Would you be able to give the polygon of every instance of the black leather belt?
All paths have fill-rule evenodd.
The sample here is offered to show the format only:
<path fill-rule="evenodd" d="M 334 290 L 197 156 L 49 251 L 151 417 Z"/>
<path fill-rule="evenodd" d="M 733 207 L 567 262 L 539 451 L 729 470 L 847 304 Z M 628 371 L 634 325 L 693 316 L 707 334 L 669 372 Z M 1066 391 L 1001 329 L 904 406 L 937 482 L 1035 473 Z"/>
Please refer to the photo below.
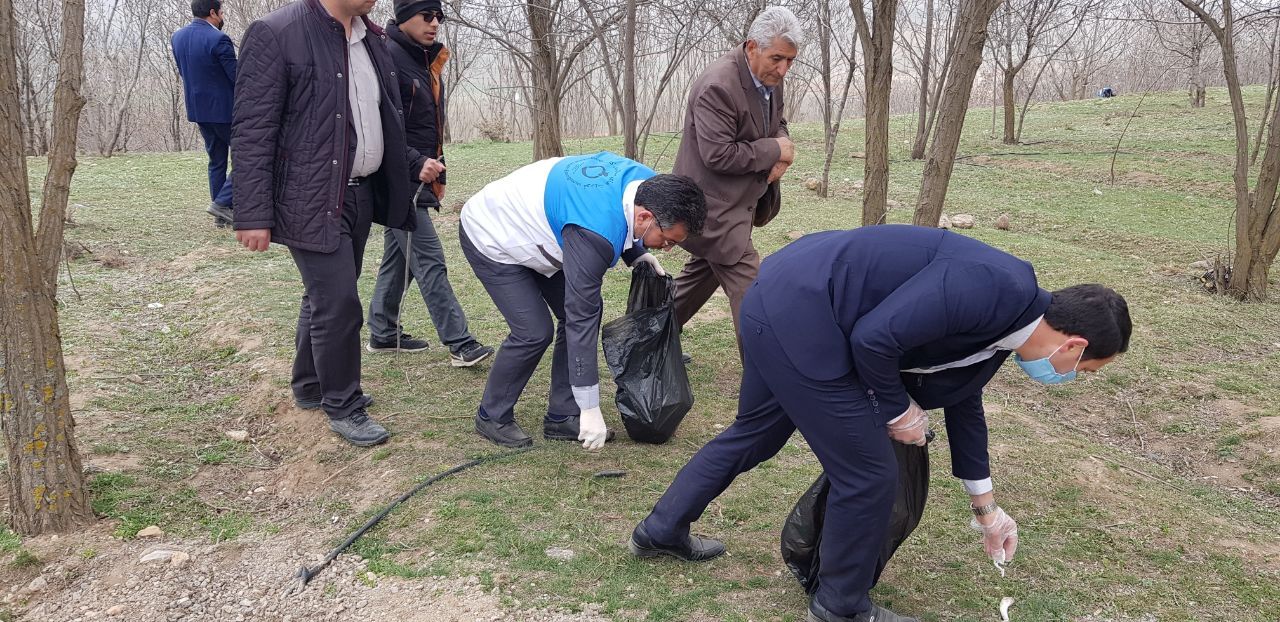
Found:
<path fill-rule="evenodd" d="M 358 186 L 366 181 L 367 177 L 351 177 L 347 182 L 347 186 Z"/>

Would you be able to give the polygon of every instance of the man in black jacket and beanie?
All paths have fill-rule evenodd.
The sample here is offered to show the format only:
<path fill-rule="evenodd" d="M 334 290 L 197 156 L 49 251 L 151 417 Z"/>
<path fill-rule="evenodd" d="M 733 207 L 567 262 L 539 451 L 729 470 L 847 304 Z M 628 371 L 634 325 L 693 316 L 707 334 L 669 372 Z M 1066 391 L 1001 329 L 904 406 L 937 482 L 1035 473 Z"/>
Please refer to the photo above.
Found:
<path fill-rule="evenodd" d="M 395 65 L 388 51 L 383 30 L 366 18 L 377 0 L 297 0 L 252 23 L 242 40 L 233 111 L 232 150 L 238 170 L 234 192 L 236 239 L 250 251 L 264 251 L 272 241 L 288 247 L 305 285 L 296 332 L 296 351 L 291 384 L 296 404 L 303 408 L 324 408 L 332 430 L 357 447 L 385 443 L 389 432 L 365 413 L 370 400 L 360 389 L 362 308 L 356 286 L 371 222 L 413 230 L 411 171 L 423 181 L 434 180 L 442 167 L 406 146 Z"/>
<path fill-rule="evenodd" d="M 418 352 L 428 349 L 428 342 L 406 333 L 401 324 L 401 303 L 409 283 L 415 278 L 440 342 L 449 349 L 451 366 L 470 367 L 491 356 L 495 349 L 482 345 L 469 331 L 464 313 L 448 281 L 445 254 L 430 215 L 430 208 L 439 211 L 446 181 L 443 163 L 444 88 L 441 73 L 450 52 L 436 39 L 445 18 L 440 0 L 395 0 L 395 18 L 387 25 L 388 47 L 396 66 L 408 144 L 418 153 L 428 158 L 433 172 L 439 164 L 438 176 L 429 182 L 411 178 L 411 186 L 416 187 L 414 212 L 415 228 L 412 233 L 390 228 L 384 230 L 384 253 L 369 311 L 370 339 L 367 348 L 372 352 Z"/>

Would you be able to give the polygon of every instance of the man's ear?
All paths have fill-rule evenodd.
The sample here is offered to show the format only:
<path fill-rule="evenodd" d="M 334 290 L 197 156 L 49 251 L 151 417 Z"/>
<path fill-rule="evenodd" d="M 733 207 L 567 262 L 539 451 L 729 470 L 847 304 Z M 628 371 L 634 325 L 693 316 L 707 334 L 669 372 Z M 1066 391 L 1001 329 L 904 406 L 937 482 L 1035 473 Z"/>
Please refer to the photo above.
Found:
<path fill-rule="evenodd" d="M 1071 352 L 1076 352 L 1078 348 L 1081 352 L 1090 344 L 1086 338 L 1079 336 L 1072 336 L 1067 341 L 1065 349 Z"/>

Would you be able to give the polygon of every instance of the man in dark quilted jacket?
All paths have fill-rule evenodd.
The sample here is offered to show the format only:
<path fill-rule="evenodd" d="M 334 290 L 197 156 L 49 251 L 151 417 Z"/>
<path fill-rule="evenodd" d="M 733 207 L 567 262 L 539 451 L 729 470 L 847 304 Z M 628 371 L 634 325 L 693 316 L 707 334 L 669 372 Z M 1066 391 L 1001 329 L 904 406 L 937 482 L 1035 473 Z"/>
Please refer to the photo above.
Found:
<path fill-rule="evenodd" d="M 298 0 L 252 23 L 242 41 L 233 112 L 232 149 L 238 171 L 234 191 L 236 239 L 251 251 L 265 251 L 271 241 L 288 247 L 305 286 L 296 331 L 296 350 L 291 385 L 298 407 L 324 409 L 332 430 L 356 446 L 372 446 L 386 441 L 390 434 L 365 412 L 371 401 L 360 389 L 360 327 L 364 319 L 356 286 L 371 222 L 405 230 L 413 230 L 410 178 L 432 182 L 444 167 L 406 146 L 395 65 L 387 49 L 385 32 L 366 17 L 376 0 Z"/>

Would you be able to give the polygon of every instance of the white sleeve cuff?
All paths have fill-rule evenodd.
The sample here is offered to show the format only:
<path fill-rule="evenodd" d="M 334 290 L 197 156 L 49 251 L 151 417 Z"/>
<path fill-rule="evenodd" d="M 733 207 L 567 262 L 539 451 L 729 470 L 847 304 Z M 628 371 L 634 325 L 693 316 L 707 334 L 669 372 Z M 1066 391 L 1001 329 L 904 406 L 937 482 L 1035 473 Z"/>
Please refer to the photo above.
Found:
<path fill-rule="evenodd" d="M 989 477 L 979 480 L 962 480 L 962 481 L 967 492 L 971 497 L 993 491 L 993 480 Z"/>
<path fill-rule="evenodd" d="M 599 383 L 585 387 L 571 386 L 572 393 L 576 403 L 580 410 L 587 410 L 600 407 L 600 398 Z"/>

